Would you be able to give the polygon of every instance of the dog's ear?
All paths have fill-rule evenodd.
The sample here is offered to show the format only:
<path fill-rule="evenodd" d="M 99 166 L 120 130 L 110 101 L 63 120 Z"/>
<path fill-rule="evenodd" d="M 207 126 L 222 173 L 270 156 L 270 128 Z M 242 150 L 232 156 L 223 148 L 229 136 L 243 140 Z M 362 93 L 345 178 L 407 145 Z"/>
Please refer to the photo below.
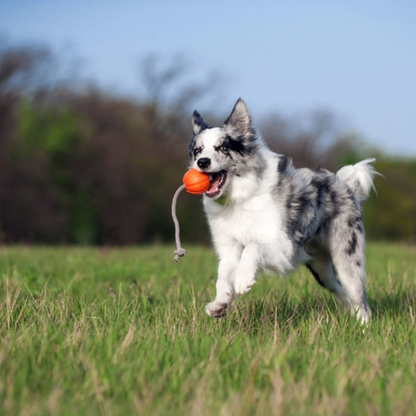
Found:
<path fill-rule="evenodd" d="M 196 136 L 198 134 L 209 127 L 208 125 L 203 119 L 200 114 L 196 111 L 195 110 L 193 114 L 192 121 L 193 131 Z"/>
<path fill-rule="evenodd" d="M 251 129 L 251 119 L 247 108 L 243 100 L 239 98 L 236 103 L 229 117 L 225 120 L 224 124 L 225 128 L 227 126 L 234 127 L 240 135 L 244 135 L 248 131 Z"/>

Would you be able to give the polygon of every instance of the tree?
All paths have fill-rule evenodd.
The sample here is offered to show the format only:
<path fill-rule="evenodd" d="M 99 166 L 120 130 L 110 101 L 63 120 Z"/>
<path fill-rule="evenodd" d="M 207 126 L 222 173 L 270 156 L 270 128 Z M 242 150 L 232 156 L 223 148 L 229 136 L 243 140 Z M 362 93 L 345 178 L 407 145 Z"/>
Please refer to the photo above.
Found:
<path fill-rule="evenodd" d="M 347 141 L 342 141 L 342 136 L 343 132 L 341 128 L 340 123 L 332 112 L 321 110 L 317 110 L 309 113 L 296 115 L 291 117 L 274 114 L 268 116 L 261 121 L 259 125 L 262 133 L 270 147 L 278 153 L 286 154 L 292 158 L 296 167 L 304 167 L 315 168 L 319 166 L 324 167 L 332 171 L 337 169 L 341 161 L 342 153 L 348 150 L 349 146 Z"/>

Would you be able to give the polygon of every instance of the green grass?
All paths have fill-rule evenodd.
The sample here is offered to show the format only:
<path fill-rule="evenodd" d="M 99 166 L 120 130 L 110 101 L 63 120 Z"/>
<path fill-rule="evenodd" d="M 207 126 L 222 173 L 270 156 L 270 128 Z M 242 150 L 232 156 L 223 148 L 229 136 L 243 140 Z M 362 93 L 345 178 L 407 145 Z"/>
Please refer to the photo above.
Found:
<path fill-rule="evenodd" d="M 216 259 L 209 249 L 188 247 L 188 255 L 177 264 L 172 261 L 174 247 L 158 247 L 117 249 L 0 247 L 0 415 L 239 415 L 416 415 L 416 247 L 372 244 L 367 249 L 369 301 L 373 311 L 372 323 L 366 329 L 340 310 L 330 295 L 322 290 L 303 267 L 283 280 L 272 276 L 262 276 L 251 292 L 238 300 L 226 319 L 212 320 L 204 314 L 204 304 L 213 299 L 216 274 Z"/>

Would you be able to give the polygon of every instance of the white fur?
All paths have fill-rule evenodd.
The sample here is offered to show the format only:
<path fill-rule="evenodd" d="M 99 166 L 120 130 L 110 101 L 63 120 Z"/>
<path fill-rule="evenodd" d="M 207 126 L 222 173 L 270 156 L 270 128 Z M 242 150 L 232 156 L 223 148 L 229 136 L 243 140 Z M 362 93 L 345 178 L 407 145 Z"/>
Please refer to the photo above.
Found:
<path fill-rule="evenodd" d="M 375 191 L 373 180 L 375 175 L 380 175 L 374 168 L 371 164 L 375 162 L 375 158 L 368 158 L 354 165 L 350 165 L 342 167 L 337 173 L 338 178 L 342 181 L 350 185 L 350 186 L 354 186 L 355 181 L 359 183 L 362 189 L 363 193 L 363 199 L 367 199 L 370 193 L 372 187 Z"/>

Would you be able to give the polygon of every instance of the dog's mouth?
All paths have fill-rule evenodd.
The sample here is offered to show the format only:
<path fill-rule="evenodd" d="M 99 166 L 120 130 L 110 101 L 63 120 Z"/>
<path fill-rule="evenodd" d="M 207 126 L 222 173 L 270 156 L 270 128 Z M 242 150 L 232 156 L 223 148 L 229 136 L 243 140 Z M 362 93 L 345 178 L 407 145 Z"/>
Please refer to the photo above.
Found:
<path fill-rule="evenodd" d="M 205 193 L 207 197 L 213 198 L 221 193 L 221 189 L 224 185 L 226 183 L 227 175 L 227 171 L 223 170 L 221 170 L 221 171 L 213 173 L 208 173 L 210 180 L 210 185 L 208 189 Z"/>

